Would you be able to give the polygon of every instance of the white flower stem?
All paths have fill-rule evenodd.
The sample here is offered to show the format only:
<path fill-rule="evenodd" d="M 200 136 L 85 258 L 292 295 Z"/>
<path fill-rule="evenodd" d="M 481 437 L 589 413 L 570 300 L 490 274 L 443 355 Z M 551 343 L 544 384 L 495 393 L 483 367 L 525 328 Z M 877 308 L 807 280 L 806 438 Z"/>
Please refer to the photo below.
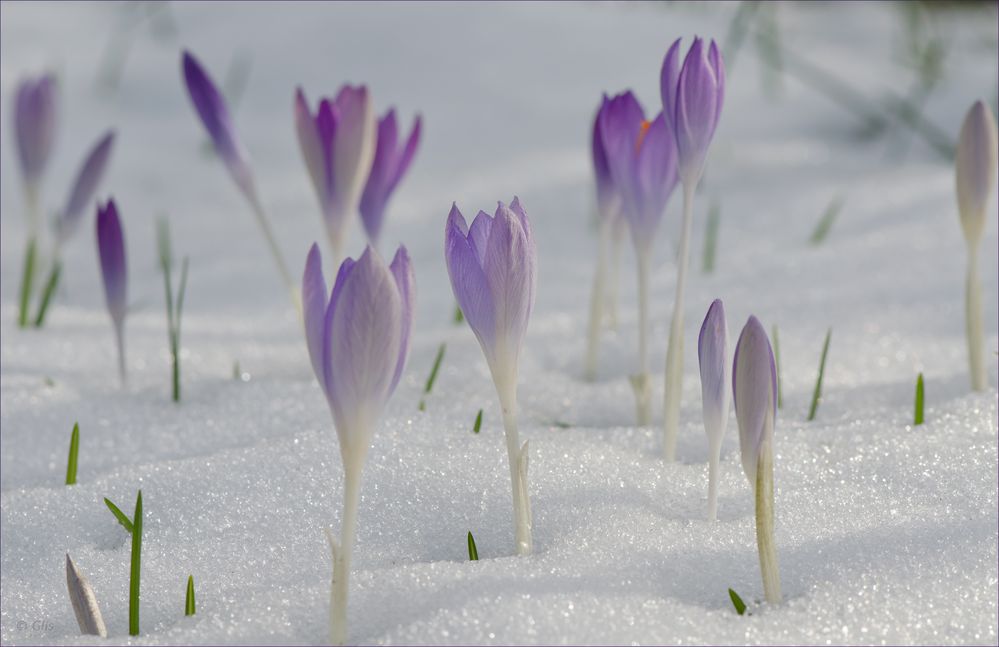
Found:
<path fill-rule="evenodd" d="M 985 365 L 983 361 L 984 329 L 981 296 L 981 287 L 978 272 L 978 262 L 977 245 L 971 245 L 969 249 L 966 290 L 966 327 L 968 344 L 970 377 L 972 389 L 976 391 L 984 391 L 987 387 L 987 377 Z"/>
<path fill-rule="evenodd" d="M 347 617 L 348 589 L 352 552 L 356 537 L 356 531 L 360 494 L 360 486 L 362 461 L 345 461 L 344 511 L 339 545 L 330 537 L 330 544 L 333 561 L 333 568 L 330 603 L 330 641 L 332 645 L 344 645 L 347 637 Z"/>
<path fill-rule="evenodd" d="M 617 327 L 617 308 L 619 284 L 619 272 L 624 236 L 626 229 L 621 214 L 617 213 L 611 218 L 613 222 L 611 235 L 612 241 L 612 257 L 610 263 L 609 286 L 605 291 L 607 306 L 607 326 L 614 331 Z"/>
<path fill-rule="evenodd" d="M 631 376 L 631 383 L 636 397 L 636 423 L 640 426 L 649 425 L 651 418 L 651 387 L 648 363 L 648 315 L 650 254 L 647 247 L 637 250 L 639 317 L 638 325 L 639 329 L 638 350 L 638 372 Z"/>
<path fill-rule="evenodd" d="M 124 331 L 124 319 L 114 319 L 114 330 L 116 339 L 116 343 L 118 355 L 118 366 L 121 385 L 123 387 L 127 386 L 127 378 L 125 352 Z"/>
<path fill-rule="evenodd" d="M 592 288 L 585 371 L 584 375 L 587 380 L 594 380 L 596 376 L 600 334 L 603 323 L 603 311 L 607 296 L 606 282 L 609 239 L 611 235 L 611 228 L 613 223 L 603 216 L 600 221 L 598 246 L 597 265 Z"/>
<path fill-rule="evenodd" d="M 526 441 L 522 447 L 519 442 L 517 418 L 516 389 L 515 384 L 509 388 L 498 388 L 500 397 L 511 478 L 516 551 L 518 555 L 529 555 L 533 550 L 532 527 L 527 474 L 527 456 L 528 446 Z"/>
<path fill-rule="evenodd" d="M 698 182 L 692 181 L 683 185 L 683 215 L 674 308 L 671 325 L 666 358 L 665 375 L 663 456 L 666 461 L 671 463 L 675 458 L 676 442 L 679 424 L 680 402 L 682 394 L 683 364 L 683 324 L 685 277 L 688 263 L 694 191 Z"/>
<path fill-rule="evenodd" d="M 709 440 L 709 477 L 708 500 L 708 508 L 707 519 L 714 522 L 717 518 L 718 480 L 720 461 L 721 441 L 720 440 Z"/>
<path fill-rule="evenodd" d="M 303 312 L 300 291 L 293 280 L 290 272 L 271 229 L 268 219 L 259 199 L 254 192 L 247 196 L 250 202 L 254 215 L 268 245 L 269 249 L 281 276 L 288 289 L 300 318 Z"/>
<path fill-rule="evenodd" d="M 782 600 L 779 570 L 774 537 L 774 524 L 773 453 L 772 444 L 768 438 L 761 443 L 757 469 L 755 491 L 756 517 L 756 531 L 761 573 L 765 597 L 768 604 L 779 604 Z"/>

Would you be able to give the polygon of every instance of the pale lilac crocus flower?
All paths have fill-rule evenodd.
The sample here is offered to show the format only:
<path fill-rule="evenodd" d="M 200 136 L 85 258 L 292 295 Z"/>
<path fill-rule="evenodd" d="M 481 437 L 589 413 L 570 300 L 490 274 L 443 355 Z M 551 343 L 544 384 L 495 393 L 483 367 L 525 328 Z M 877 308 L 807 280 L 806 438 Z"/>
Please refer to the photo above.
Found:
<path fill-rule="evenodd" d="M 630 378 L 636 397 L 636 416 L 638 425 L 648 425 L 651 419 L 651 378 L 648 365 L 648 302 L 649 276 L 652 259 L 652 246 L 668 201 L 677 183 L 676 150 L 672 134 L 660 112 L 651 122 L 645 121 L 642 109 L 630 91 L 612 98 L 602 115 L 602 128 L 608 164 L 614 182 L 621 196 L 625 219 L 628 224 L 635 250 L 638 269 L 639 315 L 638 372 Z"/>
<path fill-rule="evenodd" d="M 336 260 L 342 257 L 345 234 L 349 220 L 357 211 L 362 192 L 371 171 L 376 142 L 375 121 L 371 97 L 366 87 L 344 85 L 333 100 L 326 98 L 320 100 L 315 115 L 310 110 L 302 88 L 297 89 L 295 99 L 295 122 L 301 151 L 318 197 L 328 238 Z"/>
<path fill-rule="evenodd" d="M 238 140 L 225 99 L 198 60 L 189 51 L 184 51 L 182 57 L 182 70 L 186 87 L 193 105 L 213 143 L 215 151 L 224 164 L 243 195 L 248 201 L 281 276 L 288 289 L 296 308 L 301 311 L 300 295 L 281 253 L 258 195 L 250 164 L 249 156 Z"/>
<path fill-rule="evenodd" d="M 718 477 L 721 447 L 727 427 L 729 412 L 729 365 L 727 357 L 728 331 L 723 304 L 720 299 L 715 299 L 710 306 L 701 327 L 698 339 L 698 354 L 702 393 L 702 409 L 704 425 L 709 444 L 709 476 L 708 519 L 713 522 L 717 516 Z"/>
<path fill-rule="evenodd" d="M 733 399 L 739 430 L 742 465 L 755 497 L 757 543 L 766 602 L 777 605 L 781 600 L 781 590 L 774 536 L 774 490 L 773 485 L 774 429 L 777 407 L 777 380 L 774 356 L 765 330 L 756 316 L 750 316 L 740 335 L 735 352 L 732 371 Z"/>
<path fill-rule="evenodd" d="M 127 266 L 125 245 L 122 227 L 114 200 L 110 198 L 104 207 L 98 206 L 96 225 L 96 235 L 107 308 L 113 325 L 118 353 L 119 373 L 123 386 L 126 380 L 126 370 L 124 336 L 124 323 L 127 312 Z"/>
<path fill-rule="evenodd" d="M 532 551 L 531 516 L 527 476 L 528 462 L 528 441 L 520 446 L 517 425 L 517 385 L 519 357 L 535 298 L 537 278 L 537 253 L 530 221 L 516 196 L 508 207 L 500 202 L 493 217 L 480 210 L 469 228 L 456 205 L 452 206 L 445 229 L 445 258 L 453 291 L 466 320 L 477 338 L 490 368 L 502 409 L 512 486 L 516 552 L 520 555 L 528 554 Z"/>
<path fill-rule="evenodd" d="M 376 246 L 380 235 L 389 199 L 404 176 L 412 162 L 420 142 L 422 126 L 422 117 L 417 116 L 408 136 L 404 142 L 400 142 L 398 126 L 394 109 L 390 109 L 378 122 L 376 147 L 370 173 L 360 200 L 359 208 L 363 226 L 371 244 Z"/>
<path fill-rule="evenodd" d="M 688 263 L 694 192 L 702 174 L 707 152 L 720 118 L 724 97 L 724 66 L 721 55 L 714 41 L 705 49 L 704 41 L 696 37 L 680 66 L 680 39 L 676 40 L 666 54 L 661 72 L 661 95 L 666 122 L 674 134 L 677 148 L 679 178 L 683 184 L 684 204 L 675 299 L 666 359 L 665 376 L 663 454 L 667 461 L 674 461 L 682 391 L 683 367 L 683 321 L 685 278 Z"/>
<path fill-rule="evenodd" d="M 327 400 L 334 421 L 345 477 L 344 508 L 340 542 L 335 540 L 331 531 L 326 531 L 333 558 L 333 573 L 330 606 L 330 639 L 332 644 L 341 645 L 346 641 L 348 584 L 352 551 L 356 536 L 361 474 L 374 430 L 384 407 L 399 382 L 407 357 L 414 312 L 414 285 L 412 265 L 405 247 L 399 248 L 391 264 L 387 266 L 375 250 L 369 246 L 357 261 L 347 258 L 341 265 L 331 293 L 327 291 L 319 248 L 314 243 L 308 254 L 302 285 L 305 336 L 313 370 Z"/>

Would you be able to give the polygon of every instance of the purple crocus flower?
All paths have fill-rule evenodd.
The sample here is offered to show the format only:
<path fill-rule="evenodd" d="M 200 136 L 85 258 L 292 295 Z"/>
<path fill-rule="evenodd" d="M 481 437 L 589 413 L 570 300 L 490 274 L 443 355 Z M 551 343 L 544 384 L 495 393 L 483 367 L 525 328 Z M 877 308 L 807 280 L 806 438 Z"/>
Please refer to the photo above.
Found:
<path fill-rule="evenodd" d="M 82 215 L 85 211 L 102 178 L 111 154 L 115 135 L 115 131 L 107 131 L 91 150 L 80 169 L 63 210 L 59 215 L 56 225 L 57 237 L 60 243 L 65 243 L 72 235 L 78 227 Z"/>
<path fill-rule="evenodd" d="M 702 409 L 705 430 L 709 441 L 709 502 L 708 519 L 715 520 L 717 511 L 717 483 L 721 446 L 727 426 L 729 411 L 729 396 L 728 385 L 729 365 L 727 359 L 728 331 L 723 304 L 720 299 L 715 299 L 710 306 L 701 327 L 698 339 L 698 354 L 702 393 Z"/>
<path fill-rule="evenodd" d="M 404 146 L 400 146 L 395 110 L 391 108 L 378 124 L 376 147 L 370 173 L 361 198 L 359 207 L 363 225 L 370 242 L 376 246 L 379 237 L 388 200 L 406 172 L 413 159 L 420 141 L 422 121 L 420 116 L 416 117 L 412 128 Z"/>
<path fill-rule="evenodd" d="M 119 355 L 119 370 L 122 381 L 125 381 L 124 322 L 127 309 L 127 269 L 125 245 L 122 228 L 114 200 L 110 198 L 104 207 L 98 206 L 96 226 L 97 242 L 107 306 L 114 327 Z"/>
<path fill-rule="evenodd" d="M 322 99 L 315 114 L 311 113 L 303 90 L 298 88 L 295 100 L 295 122 L 302 154 L 318 196 L 329 238 L 335 255 L 340 257 L 347 220 L 357 208 L 361 194 L 371 171 L 376 139 L 375 122 L 371 98 L 366 86 L 342 86 L 335 99 Z"/>
<path fill-rule="evenodd" d="M 602 218 L 613 217 L 618 207 L 620 196 L 611 171 L 605 144 L 604 126 L 606 122 L 604 116 L 610 109 L 611 101 L 605 93 L 602 98 L 601 105 L 594 119 L 591 140 L 592 163 L 593 163 L 598 206 Z"/>
<path fill-rule="evenodd" d="M 724 96 L 724 64 L 717 46 L 713 40 L 705 53 L 703 39 L 695 37 L 681 67 L 679 63 L 681 38 L 676 40 L 666 54 L 661 71 L 661 95 L 666 122 L 674 133 L 679 159 L 679 173 L 685 184 L 696 184 L 701 174 L 709 146 L 720 117 Z"/>
<path fill-rule="evenodd" d="M 772 451 L 774 429 L 777 407 L 777 381 L 774 357 L 765 329 L 755 316 L 750 316 L 741 333 L 735 351 L 732 370 L 733 400 L 739 429 L 742 464 L 747 477 L 755 490 L 757 479 L 757 466 L 762 451 Z"/>
<path fill-rule="evenodd" d="M 55 135 L 57 115 L 56 111 L 57 87 L 54 75 L 45 74 L 36 78 L 25 79 L 19 85 L 16 92 L 14 115 L 17 146 L 24 180 L 27 185 L 33 186 L 37 184 L 50 155 Z"/>
<path fill-rule="evenodd" d="M 182 57 L 182 66 L 185 83 L 192 102 L 217 152 L 242 192 L 252 201 L 256 201 L 256 192 L 248 155 L 239 142 L 224 98 L 200 63 L 190 52 L 185 50 Z"/>

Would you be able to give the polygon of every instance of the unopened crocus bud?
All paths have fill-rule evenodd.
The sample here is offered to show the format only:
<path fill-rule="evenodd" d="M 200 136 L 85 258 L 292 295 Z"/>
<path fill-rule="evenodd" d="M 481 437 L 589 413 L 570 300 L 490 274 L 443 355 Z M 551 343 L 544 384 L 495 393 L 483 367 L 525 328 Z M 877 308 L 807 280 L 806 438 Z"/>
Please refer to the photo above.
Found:
<path fill-rule="evenodd" d="M 721 55 L 714 41 L 705 49 L 703 40 L 696 36 L 681 65 L 679 61 L 681 40 L 677 39 L 667 52 L 661 71 L 661 96 L 666 120 L 675 135 L 679 159 L 679 175 L 684 184 L 696 184 L 702 172 L 708 149 L 720 118 L 724 97 L 724 66 Z"/>
<path fill-rule="evenodd" d="M 408 169 L 414 157 L 420 141 L 422 122 L 421 117 L 417 116 L 407 139 L 401 146 L 394 108 L 390 110 L 379 122 L 377 130 L 377 143 L 370 172 L 361 197 L 359 207 L 363 225 L 369 240 L 372 244 L 377 244 L 384 219 L 385 212 L 389 199 Z"/>
<path fill-rule="evenodd" d="M 983 101 L 978 100 L 970 108 L 961 127 L 955 160 L 957 197 L 962 228 L 969 245 L 976 245 L 980 239 L 985 226 L 986 212 L 989 200 L 993 192 L 997 170 L 997 127 L 991 111 Z"/>
<path fill-rule="evenodd" d="M 50 156 L 56 129 L 56 109 L 57 89 L 55 77 L 51 74 L 45 74 L 37 78 L 26 79 L 19 84 L 16 93 L 14 112 L 15 132 L 22 172 L 26 185 L 36 185 Z"/>
<path fill-rule="evenodd" d="M 764 327 L 755 316 L 750 316 L 741 333 L 735 351 L 732 370 L 733 400 L 739 429 L 742 464 L 747 477 L 755 488 L 759 455 L 766 442 L 772 445 L 776 410 L 776 369 L 772 349 Z"/>
<path fill-rule="evenodd" d="M 113 130 L 105 133 L 89 153 L 78 173 L 68 197 L 65 207 L 59 215 L 56 225 L 58 239 L 62 244 L 71 237 L 79 225 L 81 218 L 92 198 L 103 176 L 111 155 L 115 134 Z"/>
<path fill-rule="evenodd" d="M 728 332 L 723 305 L 721 299 L 715 299 L 710 306 L 701 327 L 698 339 L 698 354 L 702 393 L 702 409 L 705 430 L 709 441 L 709 504 L 708 517 L 711 521 L 716 517 L 717 505 L 717 483 L 721 446 L 727 426 L 729 411 L 729 365 L 727 359 Z"/>
<path fill-rule="evenodd" d="M 611 101 L 605 93 L 594 120 L 591 138 L 591 153 L 595 182 L 599 214 L 603 218 L 614 217 L 619 206 L 620 195 L 612 175 L 605 144 L 604 126 L 606 122 L 605 114 L 610 109 Z"/>
<path fill-rule="evenodd" d="M 366 182 L 371 171 L 376 142 L 376 130 L 372 102 L 366 86 L 342 86 L 335 99 L 322 99 L 315 114 L 311 113 L 304 93 L 300 87 L 295 96 L 295 122 L 301 151 L 319 200 L 327 233 L 335 255 L 340 256 L 348 218 L 355 213 Z"/>
<path fill-rule="evenodd" d="M 125 245 L 122 227 L 114 200 L 110 199 L 103 207 L 99 206 L 96 224 L 97 241 L 107 308 L 113 323 L 119 354 L 119 371 L 123 383 L 125 379 L 124 333 L 124 321 L 127 310 L 127 267 Z"/>

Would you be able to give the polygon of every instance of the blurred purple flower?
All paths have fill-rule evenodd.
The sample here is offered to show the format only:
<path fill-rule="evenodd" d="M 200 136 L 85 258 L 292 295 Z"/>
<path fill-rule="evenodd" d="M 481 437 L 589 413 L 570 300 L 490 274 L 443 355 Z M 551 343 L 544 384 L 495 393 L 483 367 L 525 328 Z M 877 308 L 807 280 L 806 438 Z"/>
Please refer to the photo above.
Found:
<path fill-rule="evenodd" d="M 378 123 L 377 142 L 370 174 L 360 200 L 360 212 L 363 224 L 369 240 L 373 245 L 377 244 L 384 218 L 385 210 L 389 199 L 406 172 L 414 157 L 420 141 L 422 125 L 421 117 L 417 116 L 404 146 L 399 146 L 399 136 L 394 108 L 390 110 Z"/>
<path fill-rule="evenodd" d="M 343 242 L 344 230 L 349 218 L 357 208 L 360 196 L 371 171 L 376 141 L 375 122 L 371 98 L 366 87 L 344 85 L 334 100 L 325 98 L 320 101 L 315 116 L 311 113 L 303 90 L 298 88 L 295 99 L 295 119 L 300 147 L 320 203 L 328 235 L 335 255 L 339 258 Z"/>
<path fill-rule="evenodd" d="M 494 217 L 480 211 L 469 228 L 456 205 L 452 206 L 445 230 L 445 258 L 454 294 L 465 317 L 479 341 L 499 390 L 515 387 L 520 351 L 534 304 L 536 288 L 537 253 L 530 222 L 516 196 L 508 207 L 499 201 Z"/>
<path fill-rule="evenodd" d="M 620 199 L 620 194 L 614 182 L 606 152 L 604 129 L 604 114 L 610 109 L 611 101 L 606 94 L 602 98 L 600 107 L 594 118 L 591 140 L 591 146 L 598 205 L 600 216 L 604 218 L 611 217 L 615 215 Z"/>
<path fill-rule="evenodd" d="M 765 330 L 756 316 L 750 316 L 741 333 L 736 348 L 732 368 L 733 400 L 739 429 L 742 464 L 746 475 L 755 491 L 757 479 L 757 465 L 764 442 L 772 446 L 777 405 L 776 370 L 773 352 Z"/>
<path fill-rule="evenodd" d="M 71 190 L 65 206 L 56 223 L 56 228 L 58 240 L 63 243 L 71 237 L 76 230 L 80 221 L 102 178 L 112 151 L 115 134 L 114 130 L 106 132 L 91 150 L 80 169 Z"/>
<path fill-rule="evenodd" d="M 729 366 L 727 359 L 728 332 L 723 304 L 720 299 L 715 299 L 710 306 L 701 327 L 698 339 L 698 354 L 700 375 L 702 387 L 702 405 L 705 427 L 710 440 L 720 442 L 723 436 L 728 418 L 729 400 L 728 384 Z"/>
<path fill-rule="evenodd" d="M 57 85 L 54 75 L 48 73 L 35 78 L 25 79 L 17 86 L 14 112 L 16 141 L 24 180 L 29 185 L 37 184 L 50 155 L 55 135 L 57 114 L 56 115 Z"/>
<path fill-rule="evenodd" d="M 126 253 L 122 227 L 114 200 L 110 198 L 104 207 L 98 206 L 96 225 L 97 242 L 100 260 L 107 307 L 113 323 L 118 349 L 120 377 L 124 383 L 125 378 L 124 337 L 123 325 L 127 309 L 127 272 Z"/>
<path fill-rule="evenodd" d="M 676 40 L 666 54 L 661 71 L 661 95 L 666 122 L 674 134 L 679 157 L 679 174 L 685 185 L 691 183 L 696 184 L 701 174 L 709 146 L 720 117 L 724 96 L 724 64 L 720 53 L 713 39 L 705 53 L 703 39 L 695 37 L 681 67 L 679 63 L 681 38 Z"/>
<path fill-rule="evenodd" d="M 238 141 L 230 115 L 224 98 L 196 58 L 190 52 L 185 50 L 182 57 L 183 75 L 190 98 L 217 152 L 242 192 L 252 201 L 256 201 L 255 185 L 249 163 L 249 157 Z"/>
<path fill-rule="evenodd" d="M 968 244 L 977 245 L 985 226 L 987 207 L 994 187 L 997 165 L 997 130 L 995 120 L 989 107 L 979 99 L 969 109 L 962 124 L 955 156 L 955 179 L 961 224 Z"/>

